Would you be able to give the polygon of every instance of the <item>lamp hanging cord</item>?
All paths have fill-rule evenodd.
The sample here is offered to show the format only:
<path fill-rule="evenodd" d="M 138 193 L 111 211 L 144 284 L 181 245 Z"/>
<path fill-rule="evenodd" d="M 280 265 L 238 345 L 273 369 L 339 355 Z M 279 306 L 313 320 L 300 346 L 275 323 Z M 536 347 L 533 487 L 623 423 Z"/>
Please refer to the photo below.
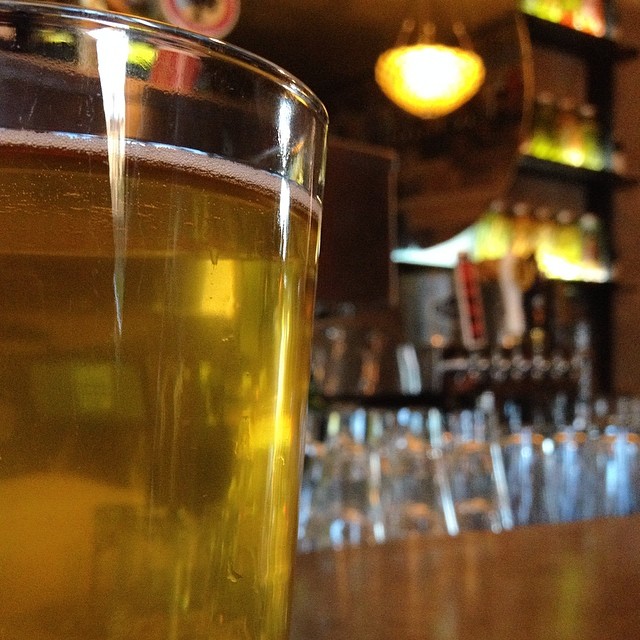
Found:
<path fill-rule="evenodd" d="M 400 47 L 408 45 L 410 43 L 411 39 L 415 32 L 417 23 L 416 19 L 412 17 L 406 17 L 403 21 L 400 28 L 395 44 L 396 47 Z"/>
<path fill-rule="evenodd" d="M 464 24 L 460 21 L 454 21 L 452 25 L 452 29 L 459 43 L 462 48 L 470 51 L 474 51 L 473 43 L 468 33 Z"/>

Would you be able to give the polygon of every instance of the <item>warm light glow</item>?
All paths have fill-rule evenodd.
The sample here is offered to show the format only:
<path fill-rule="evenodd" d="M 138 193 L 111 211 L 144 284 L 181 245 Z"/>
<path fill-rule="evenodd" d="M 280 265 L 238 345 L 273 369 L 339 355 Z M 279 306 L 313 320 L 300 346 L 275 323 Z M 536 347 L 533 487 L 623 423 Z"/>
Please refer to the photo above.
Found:
<path fill-rule="evenodd" d="M 577 264 L 564 259 L 561 257 L 548 254 L 541 257 L 539 261 L 538 267 L 541 273 L 549 279 L 601 283 L 610 282 L 613 277 L 612 269 L 608 265 L 586 264 Z"/>
<path fill-rule="evenodd" d="M 427 44 L 417 44 L 410 46 L 400 46 L 383 52 L 378 59 L 375 69 L 375 79 L 387 97 L 407 112 L 422 118 L 430 119 L 447 115 L 461 106 L 477 93 L 485 78 L 485 68 L 481 58 L 472 51 L 455 47 Z"/>

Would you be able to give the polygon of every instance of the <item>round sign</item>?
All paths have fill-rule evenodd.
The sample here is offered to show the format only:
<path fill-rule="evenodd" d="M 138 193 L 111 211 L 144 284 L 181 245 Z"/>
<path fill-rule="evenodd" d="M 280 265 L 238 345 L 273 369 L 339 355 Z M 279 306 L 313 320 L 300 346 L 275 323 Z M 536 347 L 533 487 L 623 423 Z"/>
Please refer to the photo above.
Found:
<path fill-rule="evenodd" d="M 225 37 L 236 25 L 240 12 L 240 0 L 160 0 L 160 5 L 166 20 L 179 27 L 191 30 L 210 37 L 219 38 Z"/>

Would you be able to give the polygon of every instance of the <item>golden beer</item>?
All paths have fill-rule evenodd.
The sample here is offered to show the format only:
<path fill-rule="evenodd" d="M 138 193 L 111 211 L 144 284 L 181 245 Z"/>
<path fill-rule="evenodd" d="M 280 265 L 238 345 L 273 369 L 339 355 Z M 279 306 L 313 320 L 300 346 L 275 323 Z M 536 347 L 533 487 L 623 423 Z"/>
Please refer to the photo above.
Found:
<path fill-rule="evenodd" d="M 286 639 L 292 560 L 296 534 L 301 417 L 306 400 L 319 216 L 308 195 L 281 178 L 235 163 L 165 146 L 129 142 L 120 190 L 123 206 L 120 214 L 113 209 L 114 187 L 105 150 L 91 138 L 32 133 L 28 136 L 0 130 L 0 633 L 2 640 L 140 639 L 277 640 Z"/>

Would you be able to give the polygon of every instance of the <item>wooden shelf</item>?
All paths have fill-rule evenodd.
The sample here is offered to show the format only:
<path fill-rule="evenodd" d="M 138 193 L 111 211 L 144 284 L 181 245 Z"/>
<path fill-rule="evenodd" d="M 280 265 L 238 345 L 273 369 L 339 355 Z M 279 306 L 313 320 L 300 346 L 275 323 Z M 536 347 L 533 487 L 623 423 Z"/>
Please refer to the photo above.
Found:
<path fill-rule="evenodd" d="M 567 165 L 537 158 L 533 156 L 523 155 L 519 161 L 519 170 L 523 173 L 538 176 L 542 178 L 559 180 L 574 184 L 604 186 L 611 188 L 618 187 L 627 187 L 636 185 L 639 181 L 635 177 L 619 174 L 609 170 L 595 170 Z"/>
<path fill-rule="evenodd" d="M 591 59 L 605 57 L 617 61 L 622 61 L 634 58 L 638 55 L 638 49 L 607 37 L 599 37 L 527 14 L 523 14 L 529 29 L 532 39 L 537 43 L 558 49 L 566 53 Z"/>

